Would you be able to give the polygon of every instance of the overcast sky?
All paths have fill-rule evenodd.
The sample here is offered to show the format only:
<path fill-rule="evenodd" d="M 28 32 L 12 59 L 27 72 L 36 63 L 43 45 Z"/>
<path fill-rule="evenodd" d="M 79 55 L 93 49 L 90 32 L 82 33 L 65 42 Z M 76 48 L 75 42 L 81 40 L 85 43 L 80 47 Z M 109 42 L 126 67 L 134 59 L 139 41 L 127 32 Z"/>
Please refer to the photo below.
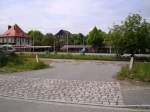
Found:
<path fill-rule="evenodd" d="M 124 21 L 125 17 L 131 13 L 139 13 L 146 19 L 150 22 L 150 0 L 0 0 L 0 33 L 1 33 L 6 30 L 8 25 L 18 24 L 23 30 L 27 32 L 28 31 L 34 29 L 42 31 L 44 33 L 50 32 L 55 33 L 62 29 L 71 31 L 72 33 L 76 33 L 81 32 L 85 34 L 86 34 L 95 26 L 105 31 L 109 31 L 109 27 L 113 27 L 113 24 L 119 24 L 123 19 Z"/>

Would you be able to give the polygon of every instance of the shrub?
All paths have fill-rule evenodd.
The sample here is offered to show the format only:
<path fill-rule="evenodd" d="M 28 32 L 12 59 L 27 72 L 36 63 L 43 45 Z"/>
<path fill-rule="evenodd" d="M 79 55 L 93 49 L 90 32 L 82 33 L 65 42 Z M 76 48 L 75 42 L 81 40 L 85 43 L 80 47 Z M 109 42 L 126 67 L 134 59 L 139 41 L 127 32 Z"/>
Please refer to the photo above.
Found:
<path fill-rule="evenodd" d="M 38 64 L 35 60 L 35 59 L 32 58 L 32 59 L 25 58 L 24 56 L 20 56 L 14 53 L 9 53 L 3 52 L 1 49 L 0 52 L 0 72 L 16 72 L 30 70 L 35 70 L 39 69 L 48 68 L 49 66 L 49 65 L 44 63 L 40 61 Z"/>
<path fill-rule="evenodd" d="M 8 61 L 8 57 L 5 52 L 3 52 L 0 48 L 0 67 L 7 65 Z"/>

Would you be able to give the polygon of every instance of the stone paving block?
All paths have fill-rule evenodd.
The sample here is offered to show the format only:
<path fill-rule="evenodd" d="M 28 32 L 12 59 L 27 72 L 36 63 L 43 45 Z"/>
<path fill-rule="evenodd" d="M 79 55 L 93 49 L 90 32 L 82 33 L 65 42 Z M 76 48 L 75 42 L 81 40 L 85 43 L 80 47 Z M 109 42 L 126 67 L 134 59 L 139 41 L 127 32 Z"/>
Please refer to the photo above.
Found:
<path fill-rule="evenodd" d="M 31 99 L 38 100 L 47 101 L 51 102 L 52 101 L 68 103 L 84 104 L 99 105 L 112 106 L 119 105 L 123 105 L 123 101 L 122 96 L 120 89 L 120 85 L 119 82 L 114 82 L 94 81 L 90 81 L 70 80 L 45 79 L 39 78 L 24 78 L 17 76 L 0 76 L 0 96 L 14 97 L 17 98 Z"/>

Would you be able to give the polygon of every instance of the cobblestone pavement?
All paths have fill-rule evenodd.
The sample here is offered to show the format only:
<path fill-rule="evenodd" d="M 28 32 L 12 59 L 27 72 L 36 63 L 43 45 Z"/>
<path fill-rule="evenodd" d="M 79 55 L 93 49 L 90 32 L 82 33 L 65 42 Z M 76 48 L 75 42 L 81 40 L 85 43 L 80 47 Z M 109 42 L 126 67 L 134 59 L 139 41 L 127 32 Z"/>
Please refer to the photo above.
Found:
<path fill-rule="evenodd" d="M 119 82 L 112 82 L 94 81 L 90 81 L 70 80 L 64 80 L 52 79 L 32 78 L 24 78 L 20 76 L 0 76 L 0 96 L 23 99 L 39 100 L 49 102 L 58 102 L 69 103 L 82 104 L 99 105 L 110 106 L 123 105 L 123 101 L 120 89 L 120 85 Z"/>

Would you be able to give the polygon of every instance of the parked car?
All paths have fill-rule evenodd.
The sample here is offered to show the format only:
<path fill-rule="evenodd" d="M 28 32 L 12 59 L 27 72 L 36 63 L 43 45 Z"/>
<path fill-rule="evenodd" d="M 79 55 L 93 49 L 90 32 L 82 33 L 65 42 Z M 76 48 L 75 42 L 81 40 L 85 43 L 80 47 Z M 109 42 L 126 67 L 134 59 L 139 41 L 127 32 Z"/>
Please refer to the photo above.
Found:
<path fill-rule="evenodd" d="M 16 50 L 11 46 L 13 45 L 0 45 L 0 51 L 5 53 L 10 54 L 14 53 Z"/>

